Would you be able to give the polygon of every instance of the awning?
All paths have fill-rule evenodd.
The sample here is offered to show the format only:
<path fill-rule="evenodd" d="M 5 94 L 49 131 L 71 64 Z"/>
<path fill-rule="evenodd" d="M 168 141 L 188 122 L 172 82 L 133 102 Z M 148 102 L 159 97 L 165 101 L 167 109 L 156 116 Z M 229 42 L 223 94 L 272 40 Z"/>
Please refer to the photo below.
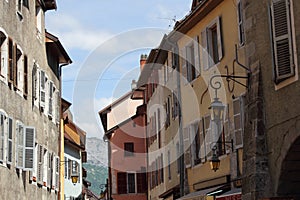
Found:
<path fill-rule="evenodd" d="M 219 196 L 216 196 L 216 200 L 241 200 L 241 188 L 235 188 Z"/>
<path fill-rule="evenodd" d="M 220 189 L 224 187 L 222 184 L 222 186 L 218 186 L 202 190 L 191 193 L 184 196 L 178 199 L 181 200 L 201 200 L 205 199 L 204 197 L 208 195 L 206 194 L 210 194 L 216 192 L 222 190 Z M 212 198 L 213 200 L 213 197 Z"/>

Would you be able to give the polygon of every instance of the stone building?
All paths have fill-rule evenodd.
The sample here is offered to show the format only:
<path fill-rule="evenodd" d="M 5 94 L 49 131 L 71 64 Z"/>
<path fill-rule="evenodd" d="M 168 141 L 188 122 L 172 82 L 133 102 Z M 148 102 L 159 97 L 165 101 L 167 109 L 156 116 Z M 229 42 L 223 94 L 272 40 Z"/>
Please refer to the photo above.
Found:
<path fill-rule="evenodd" d="M 247 65 L 251 67 L 252 74 L 250 80 L 250 89 L 246 96 L 247 102 L 245 106 L 246 113 L 245 120 L 245 124 L 243 169 L 244 173 L 242 193 L 244 199 L 256 199 L 277 197 L 283 199 L 300 199 L 300 173 L 299 169 L 300 159 L 299 155 L 300 145 L 300 108 L 299 104 L 300 98 L 298 94 L 300 86 L 299 80 L 300 40 L 300 2 L 295 0 L 265 0 L 261 1 L 241 0 L 242 4 L 245 35 L 246 61 Z"/>
<path fill-rule="evenodd" d="M 0 55 L 1 59 L 0 66 L 0 175 L 0 191 L 2 199 L 57 199 L 59 195 L 59 169 L 60 165 L 59 152 L 60 113 L 61 67 L 71 63 L 71 60 L 57 37 L 45 31 L 45 12 L 56 9 L 56 0 L 40 0 L 42 1 L 27 0 L 13 1 L 3 0 L 0 4 Z"/>

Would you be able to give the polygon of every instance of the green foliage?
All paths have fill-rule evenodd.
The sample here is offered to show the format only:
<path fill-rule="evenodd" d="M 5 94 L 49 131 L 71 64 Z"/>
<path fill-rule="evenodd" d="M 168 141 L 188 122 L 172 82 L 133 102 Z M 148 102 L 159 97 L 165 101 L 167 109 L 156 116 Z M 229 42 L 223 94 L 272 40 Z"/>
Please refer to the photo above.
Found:
<path fill-rule="evenodd" d="M 87 171 L 87 176 L 86 180 L 90 182 L 91 182 L 91 186 L 89 188 L 95 195 L 99 196 L 99 195 L 101 191 L 100 185 L 102 184 L 106 184 L 106 180 L 108 176 L 108 170 L 107 168 L 103 166 L 90 164 L 88 163 L 84 163 L 83 165 L 84 167 Z M 106 189 L 105 188 L 104 186 L 102 190 Z"/>

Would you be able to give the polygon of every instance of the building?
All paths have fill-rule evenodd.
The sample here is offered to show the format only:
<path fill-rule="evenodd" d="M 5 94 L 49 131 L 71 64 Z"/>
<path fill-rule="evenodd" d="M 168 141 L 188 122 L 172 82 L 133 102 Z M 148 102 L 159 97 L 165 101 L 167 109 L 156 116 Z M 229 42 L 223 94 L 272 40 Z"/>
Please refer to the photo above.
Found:
<path fill-rule="evenodd" d="M 57 199 L 59 195 L 59 169 L 60 165 L 59 152 L 60 113 L 61 67 L 71 63 L 71 60 L 57 37 L 45 31 L 45 12 L 56 9 L 56 1 L 52 0 L 34 1 L 23 0 L 21 1 L 2 1 L 0 5 L 1 14 L 0 31 L 0 54 L 1 58 L 0 71 L 0 89 L 1 93 L 0 102 L 0 167 L 1 180 L 0 187 L 1 198 L 6 199 Z"/>
<path fill-rule="evenodd" d="M 64 144 L 62 150 L 64 157 L 60 159 L 61 165 L 61 179 L 64 179 L 61 182 L 61 199 L 84 199 L 86 195 L 84 189 L 84 178 L 86 178 L 87 174 L 86 170 L 83 167 L 83 163 L 87 162 L 87 154 L 85 150 L 86 133 L 75 124 L 72 120 L 72 115 L 69 110 L 66 110 L 71 104 L 66 101 L 67 100 L 62 99 L 63 110 L 64 112 L 63 118 L 64 128 Z"/>
<path fill-rule="evenodd" d="M 272 199 L 273 197 L 279 199 L 300 199 L 299 186 L 299 179 L 300 175 L 299 168 L 299 140 L 300 136 L 299 129 L 299 95 L 297 95 L 300 85 L 299 80 L 299 60 L 300 32 L 299 27 L 300 23 L 299 16 L 300 2 L 293 0 L 250 1 L 242 0 L 242 11 L 244 19 L 246 58 L 247 65 L 250 66 L 252 72 L 250 89 L 246 96 L 247 103 L 245 107 L 246 112 L 245 123 L 243 168 L 244 174 L 242 191 L 243 195 L 243 199 L 260 199 L 264 198 Z"/>
<path fill-rule="evenodd" d="M 99 112 L 100 117 L 105 133 L 104 137 L 108 144 L 108 188 L 107 193 L 108 199 L 123 200 L 147 200 L 147 189 L 146 185 L 147 181 L 146 162 L 145 125 L 145 106 L 140 98 L 134 99 L 134 95 L 133 92 L 129 92 L 115 101 L 111 104 Z"/>

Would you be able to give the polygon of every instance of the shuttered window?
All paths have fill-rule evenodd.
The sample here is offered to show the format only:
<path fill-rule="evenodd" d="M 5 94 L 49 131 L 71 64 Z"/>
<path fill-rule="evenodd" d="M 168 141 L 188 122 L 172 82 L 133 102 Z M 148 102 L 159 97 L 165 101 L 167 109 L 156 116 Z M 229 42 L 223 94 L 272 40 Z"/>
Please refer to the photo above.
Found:
<path fill-rule="evenodd" d="M 48 152 L 47 160 L 48 158 L 47 165 L 47 187 L 50 188 L 51 188 L 52 184 L 52 174 L 53 164 L 53 160 L 52 153 Z"/>
<path fill-rule="evenodd" d="M 49 81 L 49 94 L 48 109 L 48 116 L 52 117 L 53 113 L 53 100 L 54 86 L 52 81 Z"/>
<path fill-rule="evenodd" d="M 0 113 L 0 163 L 4 161 L 4 147 L 5 149 L 4 142 L 4 129 L 5 131 L 4 123 L 5 125 L 4 119 L 5 117 L 3 113 Z"/>
<path fill-rule="evenodd" d="M 7 163 L 10 164 L 12 163 L 13 145 L 12 136 L 13 126 L 13 122 L 12 118 L 8 118 L 8 140 L 7 155 Z"/>
<path fill-rule="evenodd" d="M 239 42 L 240 46 L 244 45 L 245 41 L 244 26 L 243 13 L 242 9 L 243 9 L 242 5 L 243 7 L 242 1 L 244 0 L 238 0 L 237 7 L 238 24 L 238 30 Z"/>
<path fill-rule="evenodd" d="M 43 159 L 43 186 L 45 187 L 47 186 L 48 172 L 48 152 L 46 148 L 44 148 Z"/>
<path fill-rule="evenodd" d="M 169 150 L 167 154 L 168 164 L 168 178 L 170 181 L 172 177 L 171 174 L 171 153 Z"/>
<path fill-rule="evenodd" d="M 118 195 L 119 194 L 126 194 L 127 192 L 127 176 L 126 172 L 118 172 L 117 177 Z"/>
<path fill-rule="evenodd" d="M 32 170 L 33 168 L 34 155 L 35 139 L 35 128 L 33 127 L 25 127 L 25 144 L 24 149 L 25 153 L 24 162 L 25 165 L 24 170 Z"/>
<path fill-rule="evenodd" d="M 53 171 L 55 172 L 55 180 L 54 178 L 55 182 L 55 190 L 58 191 L 59 191 L 59 181 L 60 183 L 59 176 L 60 162 L 60 158 L 57 156 L 54 157 L 55 161 L 55 167 Z"/>
<path fill-rule="evenodd" d="M 206 150 L 205 135 L 204 121 L 202 118 L 199 122 L 199 136 L 200 144 L 199 157 L 202 163 L 206 161 Z"/>
<path fill-rule="evenodd" d="M 291 7 L 290 0 L 273 0 L 271 5 L 272 25 L 273 42 L 275 71 L 275 83 L 278 83 L 290 77 L 295 75 L 295 66 L 293 54 L 294 54 L 293 49 L 292 35 L 291 20 Z"/>
<path fill-rule="evenodd" d="M 212 146 L 211 147 L 212 143 L 212 142 L 216 142 L 211 140 L 213 140 L 211 129 L 211 120 L 210 115 L 208 115 L 204 117 L 204 123 L 205 139 L 205 145 L 206 149 L 205 152 L 207 157 L 211 157 L 212 155 L 212 148 L 211 150 Z"/>
<path fill-rule="evenodd" d="M 205 28 L 201 33 L 202 52 L 203 68 L 205 70 L 206 70 L 218 63 L 223 57 L 223 49 L 222 38 L 221 21 L 221 17 L 217 17 L 216 19 L 212 21 L 212 23 Z"/>
<path fill-rule="evenodd" d="M 139 173 L 135 174 L 137 175 L 137 193 L 146 193 L 147 191 L 147 184 L 146 177 L 146 173 Z"/>
<path fill-rule="evenodd" d="M 16 134 L 17 138 L 16 153 L 16 164 L 17 168 L 23 169 L 24 165 L 24 128 L 23 124 L 19 123 L 17 123 Z"/>
<path fill-rule="evenodd" d="M 5 77 L 4 70 L 5 66 L 6 68 L 7 52 L 7 43 L 6 41 L 7 37 L 1 30 L 0 33 L 0 76 Z"/>
<path fill-rule="evenodd" d="M 64 171 L 65 179 L 69 178 L 68 177 L 68 163 L 69 165 L 68 158 L 66 157 L 64 157 Z"/>
<path fill-rule="evenodd" d="M 190 140 L 189 127 L 185 127 L 187 128 L 184 128 L 183 132 L 183 136 L 184 142 L 183 140 L 184 146 L 184 152 L 185 166 L 187 167 L 191 167 L 191 145 Z"/>
<path fill-rule="evenodd" d="M 9 38 L 8 47 L 8 73 L 7 71 L 8 75 L 8 81 L 11 85 L 13 83 L 14 77 L 14 48 L 12 39 Z"/>
<path fill-rule="evenodd" d="M 128 173 L 127 176 L 128 189 L 128 193 L 134 193 L 136 192 L 135 187 L 136 187 L 135 182 L 135 174 L 133 173 Z"/>
<path fill-rule="evenodd" d="M 134 156 L 134 143 L 132 142 L 128 142 L 124 143 L 124 156 Z"/>
<path fill-rule="evenodd" d="M 197 36 L 195 37 L 194 37 L 192 42 L 186 46 L 186 64 L 187 76 L 187 80 L 190 82 L 196 78 L 200 75 L 200 63 L 199 44 L 199 37 Z"/>
<path fill-rule="evenodd" d="M 24 62 L 23 77 L 23 94 L 25 98 L 27 97 L 28 93 L 28 59 L 26 55 L 24 57 Z"/>

